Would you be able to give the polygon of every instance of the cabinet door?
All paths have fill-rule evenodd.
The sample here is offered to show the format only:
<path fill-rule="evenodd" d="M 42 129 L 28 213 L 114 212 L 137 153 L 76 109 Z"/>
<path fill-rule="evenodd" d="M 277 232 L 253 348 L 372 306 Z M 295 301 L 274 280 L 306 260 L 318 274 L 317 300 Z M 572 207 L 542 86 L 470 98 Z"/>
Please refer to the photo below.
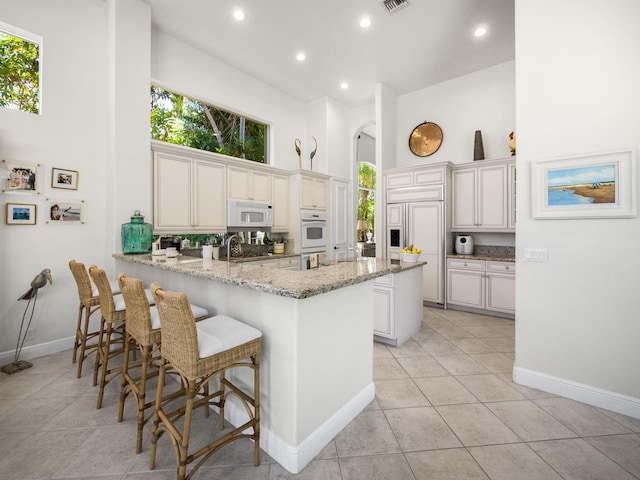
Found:
<path fill-rule="evenodd" d="M 272 191 L 271 186 L 271 174 L 267 172 L 257 171 L 252 171 L 250 176 L 251 180 L 250 200 L 269 203 L 272 201 L 271 194 Z"/>
<path fill-rule="evenodd" d="M 409 227 L 408 238 L 405 243 L 412 244 L 423 251 L 419 259 L 428 263 L 422 267 L 423 277 L 423 300 L 438 303 L 444 303 L 442 283 L 444 277 L 443 240 L 443 202 L 408 203 L 408 223 Z"/>
<path fill-rule="evenodd" d="M 456 304 L 470 307 L 481 308 L 485 308 L 485 285 L 484 272 L 480 272 L 469 270 L 455 270 L 449 269 L 447 272 L 447 280 L 448 284 L 447 293 L 447 297 L 448 303 Z"/>
<path fill-rule="evenodd" d="M 374 286 L 373 292 L 374 306 L 373 304 L 374 311 L 373 322 L 374 334 L 383 337 L 393 339 L 395 334 L 393 317 L 394 307 L 393 288 L 382 287 Z"/>
<path fill-rule="evenodd" d="M 250 171 L 245 168 L 241 168 L 233 166 L 228 166 L 227 181 L 228 198 L 236 200 L 251 200 L 251 178 Z"/>
<path fill-rule="evenodd" d="M 326 209 L 327 205 L 327 182 L 324 180 L 308 177 L 302 177 L 301 182 L 301 208 L 320 209 Z"/>
<path fill-rule="evenodd" d="M 487 290 L 486 309 L 489 310 L 515 314 L 515 275 L 511 274 L 507 274 L 487 273 Z"/>
<path fill-rule="evenodd" d="M 452 175 L 453 183 L 453 213 L 452 228 L 457 229 L 475 229 L 477 221 L 476 206 L 476 194 L 477 184 L 476 180 L 477 172 L 477 168 L 467 169 L 454 171 Z"/>
<path fill-rule="evenodd" d="M 271 174 L 272 190 L 272 194 L 271 203 L 273 207 L 273 224 L 272 231 L 288 231 L 290 226 L 290 192 L 289 177 L 285 175 Z"/>
<path fill-rule="evenodd" d="M 404 173 L 390 174 L 386 176 L 386 188 L 389 189 L 407 187 L 413 186 L 413 172 L 402 172 Z"/>
<path fill-rule="evenodd" d="M 222 164 L 218 164 L 205 161 L 195 160 L 193 165 L 194 169 L 194 182 L 195 186 L 192 217 L 193 227 L 198 230 L 208 232 L 226 230 L 226 219 L 226 166 Z"/>
<path fill-rule="evenodd" d="M 153 208 L 154 230 L 161 232 L 183 231 L 191 228 L 192 170 L 192 163 L 191 159 L 175 155 L 156 152 L 154 156 L 154 204 Z"/>
<path fill-rule="evenodd" d="M 396 227 L 400 228 L 403 224 L 403 220 L 402 216 L 403 212 L 403 204 L 388 204 L 387 207 L 387 227 Z"/>
<path fill-rule="evenodd" d="M 477 223 L 479 227 L 487 229 L 506 229 L 508 225 L 507 212 L 507 165 L 504 164 L 478 168 L 478 204 L 477 213 L 478 211 Z"/>
<path fill-rule="evenodd" d="M 516 167 L 515 163 L 508 165 L 509 170 L 508 187 L 508 194 L 509 228 L 510 229 L 515 231 L 516 223 Z"/>

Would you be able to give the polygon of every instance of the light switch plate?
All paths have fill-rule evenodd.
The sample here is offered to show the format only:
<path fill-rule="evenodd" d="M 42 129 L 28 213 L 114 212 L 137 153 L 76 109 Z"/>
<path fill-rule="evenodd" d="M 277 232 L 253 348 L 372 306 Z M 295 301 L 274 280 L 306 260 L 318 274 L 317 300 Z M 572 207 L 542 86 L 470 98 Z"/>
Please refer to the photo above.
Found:
<path fill-rule="evenodd" d="M 547 249 L 539 248 L 523 248 L 524 260 L 526 262 L 547 262 Z"/>

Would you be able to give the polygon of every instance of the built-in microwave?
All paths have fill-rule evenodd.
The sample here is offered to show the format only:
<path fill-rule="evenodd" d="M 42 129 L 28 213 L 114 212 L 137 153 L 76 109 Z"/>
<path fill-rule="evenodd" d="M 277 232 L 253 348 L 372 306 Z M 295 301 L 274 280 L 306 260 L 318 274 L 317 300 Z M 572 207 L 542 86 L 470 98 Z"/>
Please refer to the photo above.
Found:
<path fill-rule="evenodd" d="M 272 205 L 266 203 L 256 202 L 229 200 L 228 205 L 227 227 L 246 229 L 256 227 L 264 228 L 273 226 L 273 212 Z"/>

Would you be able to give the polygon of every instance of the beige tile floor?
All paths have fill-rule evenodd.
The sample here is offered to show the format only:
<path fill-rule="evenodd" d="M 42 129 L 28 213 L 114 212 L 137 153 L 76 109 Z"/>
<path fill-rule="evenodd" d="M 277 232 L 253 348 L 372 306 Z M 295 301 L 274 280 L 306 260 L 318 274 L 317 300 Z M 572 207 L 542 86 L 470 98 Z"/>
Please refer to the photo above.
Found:
<path fill-rule="evenodd" d="M 375 343 L 374 352 L 375 401 L 350 424 L 298 475 L 291 475 L 264 453 L 260 467 L 253 466 L 250 446 L 238 441 L 215 454 L 197 473 L 195 479 L 262 479 L 347 480 L 362 479 L 407 480 L 528 479 L 603 480 L 640 479 L 640 420 L 634 419 L 514 384 L 510 379 L 514 352 L 514 321 L 460 312 L 425 308 L 422 330 L 398 349 Z M 0 375 L 0 479 L 175 479 L 175 464 L 168 438 L 161 437 L 155 471 L 148 470 L 150 425 L 146 427 L 142 454 L 135 455 L 135 416 L 129 400 L 123 423 L 116 422 L 118 382 L 108 385 L 103 409 L 95 410 L 97 388 L 92 387 L 89 369 L 77 380 L 69 351 L 33 360 L 34 367 L 14 375 Z M 216 419 L 197 418 L 194 442 L 206 440 L 219 432 L 208 426 Z"/>

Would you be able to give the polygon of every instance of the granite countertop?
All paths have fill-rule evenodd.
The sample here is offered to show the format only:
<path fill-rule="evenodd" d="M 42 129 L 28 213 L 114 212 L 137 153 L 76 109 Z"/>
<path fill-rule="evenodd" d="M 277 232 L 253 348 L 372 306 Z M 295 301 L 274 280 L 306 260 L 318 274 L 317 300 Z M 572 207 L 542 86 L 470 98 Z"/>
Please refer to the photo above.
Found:
<path fill-rule="evenodd" d="M 476 260 L 501 261 L 508 262 L 515 262 L 515 257 L 511 256 L 500 256 L 484 254 L 474 254 L 470 255 L 458 254 L 452 253 L 454 254 L 448 254 L 446 258 L 454 258 Z"/>
<path fill-rule="evenodd" d="M 410 263 L 401 261 L 371 258 L 364 258 L 360 260 L 338 261 L 329 261 L 315 269 L 305 270 L 290 270 L 254 265 L 249 262 L 228 262 L 221 260 L 214 260 L 205 266 L 201 258 L 183 256 L 168 259 L 164 256 L 153 256 L 149 254 L 127 255 L 117 253 L 112 256 L 118 260 L 145 265 L 226 284 L 235 285 L 277 295 L 300 299 L 306 298 L 373 279 L 387 274 L 396 273 L 423 266 L 425 262 Z M 273 257 L 249 257 L 260 259 Z"/>
<path fill-rule="evenodd" d="M 477 260 L 502 261 L 509 262 L 515 262 L 515 247 L 503 246 L 494 246 L 476 245 L 474 249 L 474 253 L 470 255 L 465 255 L 453 253 L 448 254 L 446 258 L 455 258 Z"/>

